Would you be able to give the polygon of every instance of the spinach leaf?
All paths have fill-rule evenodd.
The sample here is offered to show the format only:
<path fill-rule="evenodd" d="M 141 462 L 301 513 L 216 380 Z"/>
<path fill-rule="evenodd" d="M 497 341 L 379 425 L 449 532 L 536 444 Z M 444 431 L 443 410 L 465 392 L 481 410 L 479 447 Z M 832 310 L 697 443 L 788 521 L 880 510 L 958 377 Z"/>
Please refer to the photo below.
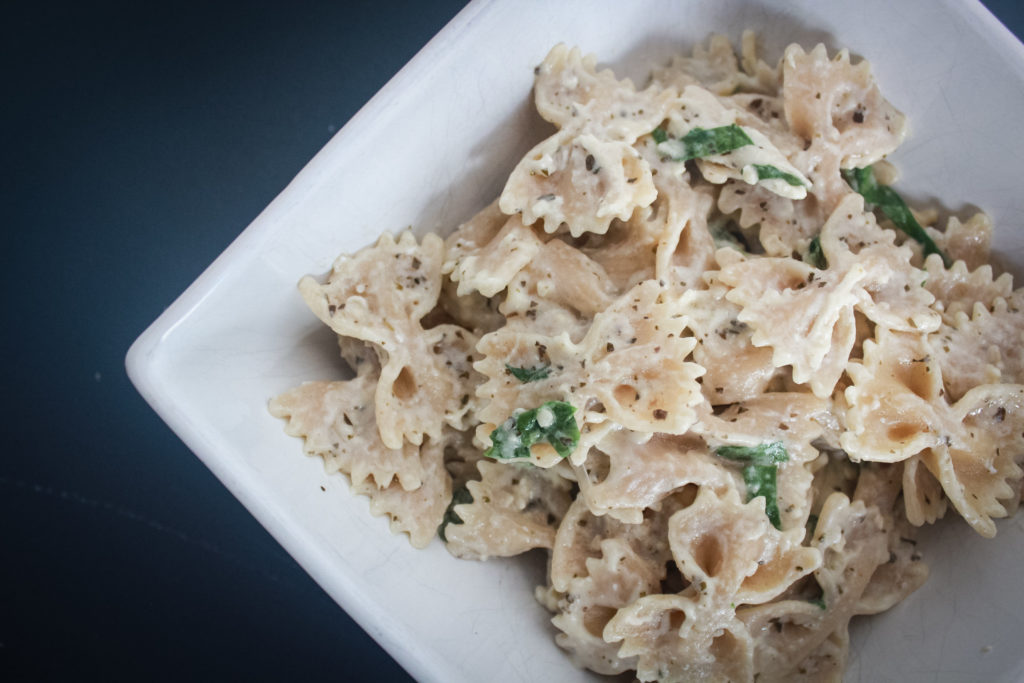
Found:
<path fill-rule="evenodd" d="M 659 152 L 675 161 L 686 161 L 718 154 L 723 154 L 754 143 L 741 127 L 735 124 L 708 129 L 694 128 L 680 138 L 669 138 L 663 129 L 659 128 L 652 132 L 652 136 L 658 144 L 657 148 Z"/>
<path fill-rule="evenodd" d="M 462 486 L 454 491 L 450 502 L 445 511 L 443 519 L 438 528 L 438 534 L 442 541 L 447 542 L 445 534 L 445 529 L 448 524 L 463 524 L 464 522 L 453 509 L 456 505 L 472 503 L 473 499 L 471 494 L 466 486 Z"/>
<path fill-rule="evenodd" d="M 810 514 L 806 523 L 806 531 L 808 536 L 813 536 L 819 518 L 818 515 Z"/>
<path fill-rule="evenodd" d="M 806 257 L 806 262 L 820 270 L 828 267 L 827 259 L 822 249 L 819 236 L 814 237 L 809 244 Z"/>
<path fill-rule="evenodd" d="M 747 498 L 748 502 L 753 499 L 760 496 L 765 498 L 765 511 L 768 518 L 774 527 L 781 530 L 781 518 L 777 500 L 777 469 L 775 465 L 764 465 L 750 464 L 743 468 L 742 473 L 747 492 Z"/>
<path fill-rule="evenodd" d="M 845 169 L 840 173 L 853 190 L 862 195 L 866 203 L 877 207 L 891 220 L 896 227 L 921 244 L 925 255 L 939 254 L 946 268 L 952 266 L 952 261 L 935 243 L 917 221 L 903 199 L 891 187 L 878 183 L 874 176 L 873 167 L 869 166 L 864 168 Z"/>
<path fill-rule="evenodd" d="M 788 454 L 783 443 L 776 440 L 753 447 L 735 446 L 723 446 L 716 449 L 716 455 L 728 459 L 744 463 L 742 474 L 747 491 L 747 502 L 760 496 L 765 498 L 765 509 L 767 517 L 774 527 L 781 530 L 781 519 L 777 497 L 777 465 L 788 460 Z"/>
<path fill-rule="evenodd" d="M 580 433 L 574 417 L 575 407 L 568 403 L 560 401 L 549 401 L 534 409 L 512 416 L 490 434 L 492 444 L 483 455 L 499 460 L 525 459 L 530 457 L 530 448 L 537 443 L 545 442 L 551 445 L 562 458 L 566 457 L 572 453 L 579 441 Z"/>
<path fill-rule="evenodd" d="M 746 462 L 757 465 L 774 465 L 789 460 L 788 453 L 782 441 L 775 441 L 761 444 L 755 447 L 735 446 L 722 446 L 716 449 L 716 455 L 727 459 Z"/>
<path fill-rule="evenodd" d="M 530 368 L 512 366 L 506 363 L 505 366 L 508 372 L 521 382 L 526 383 L 546 379 L 550 374 L 550 365 L 540 365 Z"/>
<path fill-rule="evenodd" d="M 715 248 L 729 247 L 741 252 L 748 252 L 746 246 L 731 232 L 727 228 L 736 224 L 731 221 L 727 220 L 721 221 L 712 221 L 708 227 L 714 242 Z"/>
<path fill-rule="evenodd" d="M 759 180 L 772 179 L 781 179 L 791 186 L 805 187 L 805 183 L 798 177 L 790 173 L 784 171 L 772 165 L 756 164 L 752 164 L 757 173 Z"/>

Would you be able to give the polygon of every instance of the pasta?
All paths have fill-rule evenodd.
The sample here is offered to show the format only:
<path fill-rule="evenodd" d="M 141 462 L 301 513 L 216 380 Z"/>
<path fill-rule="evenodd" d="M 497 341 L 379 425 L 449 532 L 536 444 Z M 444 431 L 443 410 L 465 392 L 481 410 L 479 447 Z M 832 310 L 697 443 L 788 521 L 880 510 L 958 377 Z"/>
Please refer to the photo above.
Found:
<path fill-rule="evenodd" d="M 755 35 L 745 33 L 738 54 L 723 35 L 656 70 L 643 90 L 564 44 L 555 47 L 535 71 L 536 110 L 556 128 L 514 167 L 499 198 L 447 236 L 385 235 L 374 245 L 338 259 L 324 281 L 303 277 L 298 289 L 314 314 L 338 335 L 340 353 L 355 373 L 349 380 L 308 382 L 270 401 L 270 412 L 333 472 L 341 472 L 416 548 L 438 536 L 458 558 L 483 560 L 542 549 L 550 555 L 548 579 L 534 597 L 552 612 L 556 643 L 579 665 L 605 675 L 632 671 L 641 681 L 840 681 L 847 658 L 851 618 L 885 611 L 911 594 L 928 576 L 913 534 L 953 510 L 982 536 L 996 536 L 995 520 L 1015 512 L 1024 476 L 1024 292 L 987 263 L 993 225 L 983 214 L 937 226 L 937 211 L 909 209 L 892 189 L 896 171 L 886 160 L 906 136 L 905 117 L 882 96 L 867 62 L 792 44 L 774 67 L 757 56 Z"/>

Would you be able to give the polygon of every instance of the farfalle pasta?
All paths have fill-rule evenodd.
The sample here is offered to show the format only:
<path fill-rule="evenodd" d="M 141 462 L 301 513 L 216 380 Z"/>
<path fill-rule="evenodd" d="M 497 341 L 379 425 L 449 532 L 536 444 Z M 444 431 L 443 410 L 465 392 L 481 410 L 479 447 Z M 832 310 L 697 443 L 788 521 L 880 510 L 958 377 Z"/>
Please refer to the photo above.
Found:
<path fill-rule="evenodd" d="M 378 514 L 419 548 L 438 537 L 455 557 L 480 560 L 541 549 L 549 555 L 548 577 L 534 597 L 552 613 L 554 640 L 578 664 L 603 675 L 630 672 L 643 681 L 839 681 L 848 657 L 850 619 L 883 611 L 909 596 L 928 576 L 913 533 L 954 511 L 984 537 L 1019 506 L 1024 469 L 1024 292 L 987 263 L 993 225 L 982 213 L 937 226 L 935 208 L 910 209 L 892 188 L 896 171 L 886 160 L 907 134 L 904 116 L 882 96 L 866 61 L 792 44 L 775 66 L 759 58 L 754 34 L 745 33 L 738 54 L 722 35 L 657 69 L 641 89 L 575 48 L 557 45 L 535 71 L 535 107 L 556 129 L 515 165 L 499 198 L 446 236 L 402 234 L 338 259 L 325 279 L 303 278 L 298 289 L 313 312 L 338 335 L 340 355 L 354 370 L 351 380 L 308 382 L 271 400 L 270 410 L 332 472 L 343 472 Z"/>

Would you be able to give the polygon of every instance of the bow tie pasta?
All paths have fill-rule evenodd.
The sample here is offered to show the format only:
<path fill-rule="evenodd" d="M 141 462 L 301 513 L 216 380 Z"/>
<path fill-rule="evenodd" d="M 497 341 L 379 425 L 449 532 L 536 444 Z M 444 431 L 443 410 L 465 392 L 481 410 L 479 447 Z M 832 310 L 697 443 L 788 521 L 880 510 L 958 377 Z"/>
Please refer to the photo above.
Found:
<path fill-rule="evenodd" d="M 986 538 L 1018 506 L 1024 474 L 1024 292 L 987 263 L 993 225 L 982 213 L 936 226 L 936 210 L 911 210 L 892 187 L 896 171 L 885 159 L 905 138 L 906 120 L 882 95 L 866 61 L 792 45 L 774 66 L 757 57 L 755 35 L 746 33 L 738 55 L 722 35 L 654 72 L 645 88 L 618 77 L 575 48 L 557 45 L 536 70 L 534 97 L 538 113 L 556 129 L 515 165 L 499 198 L 446 236 L 384 235 L 377 244 L 338 259 L 325 279 L 303 278 L 299 290 L 312 311 L 338 335 L 340 355 L 354 370 L 351 380 L 308 382 L 270 401 L 270 410 L 332 472 L 339 471 L 417 548 L 438 536 L 455 557 L 482 560 L 544 548 L 550 557 L 547 580 L 535 596 L 552 614 L 556 641 L 577 663 L 603 675 L 629 672 L 644 681 L 839 681 L 848 656 L 850 619 L 888 609 L 911 594 L 928 577 L 914 530 L 954 512 Z"/>

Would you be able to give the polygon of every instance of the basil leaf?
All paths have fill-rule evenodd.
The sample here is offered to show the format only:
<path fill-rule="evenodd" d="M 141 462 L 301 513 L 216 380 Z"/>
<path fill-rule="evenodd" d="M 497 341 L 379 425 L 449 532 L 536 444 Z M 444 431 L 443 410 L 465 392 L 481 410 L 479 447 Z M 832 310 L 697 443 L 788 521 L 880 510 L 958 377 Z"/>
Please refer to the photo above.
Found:
<path fill-rule="evenodd" d="M 743 468 L 742 473 L 747 492 L 747 502 L 760 496 L 765 498 L 765 511 L 769 520 L 776 529 L 781 529 L 781 518 L 777 500 L 777 467 L 773 465 L 765 465 L 751 464 Z"/>
<path fill-rule="evenodd" d="M 808 600 L 811 604 L 818 606 L 822 610 L 827 610 L 826 604 L 823 597 L 819 597 L 819 598 Z"/>
<path fill-rule="evenodd" d="M 498 460 L 509 460 L 530 457 L 529 447 L 523 445 L 521 437 L 516 430 L 515 418 L 509 418 L 492 432 L 490 436 L 492 445 L 485 451 L 484 455 Z"/>
<path fill-rule="evenodd" d="M 472 503 L 473 499 L 471 494 L 466 486 L 462 486 L 454 491 L 450 502 L 445 511 L 442 522 L 438 528 L 438 534 L 442 541 L 447 542 L 445 534 L 445 529 L 448 524 L 463 524 L 464 522 L 453 509 L 456 505 Z"/>
<path fill-rule="evenodd" d="M 777 464 L 789 460 L 788 454 L 782 441 L 763 443 L 755 447 L 735 446 L 722 446 L 715 450 L 716 455 L 728 459 L 745 463 L 742 473 L 747 493 L 747 502 L 759 496 L 765 497 L 765 513 L 774 527 L 781 530 L 781 518 L 777 498 Z"/>
<path fill-rule="evenodd" d="M 896 227 L 921 244 L 925 255 L 939 254 L 946 268 L 952 266 L 952 261 L 935 243 L 917 221 L 903 199 L 889 186 L 879 184 L 873 175 L 873 167 L 869 166 L 864 168 L 845 169 L 841 171 L 843 177 L 853 190 L 862 195 L 867 203 L 873 205 L 882 211 L 893 223 Z"/>
<path fill-rule="evenodd" d="M 790 460 L 788 454 L 782 441 L 763 443 L 755 447 L 735 446 L 722 446 L 716 449 L 716 455 L 732 460 L 742 461 L 757 465 L 773 465 Z"/>
<path fill-rule="evenodd" d="M 842 169 L 840 173 L 853 190 L 868 199 L 868 195 L 874 192 L 878 186 L 877 181 L 874 177 L 873 172 L 873 167 L 870 166 L 862 168 Z"/>
<path fill-rule="evenodd" d="M 656 128 L 652 135 L 658 143 L 659 152 L 675 161 L 685 161 L 729 152 L 754 143 L 741 127 L 735 124 L 728 125 L 709 129 L 695 128 L 680 138 L 668 138 L 663 130 Z M 663 135 L 665 140 L 658 140 Z"/>
<path fill-rule="evenodd" d="M 709 225 L 709 230 L 713 239 L 716 248 L 729 247 L 741 252 L 747 252 L 745 245 L 732 233 L 726 229 L 728 222 L 719 224 Z"/>
<path fill-rule="evenodd" d="M 665 130 L 660 127 L 658 127 L 651 132 L 651 136 L 657 144 L 664 142 L 669 138 Z"/>
<path fill-rule="evenodd" d="M 506 363 L 505 366 L 508 372 L 521 382 L 526 383 L 542 380 L 547 378 L 550 374 L 550 365 L 540 365 L 530 368 L 512 366 Z"/>
<path fill-rule="evenodd" d="M 491 445 L 483 455 L 499 460 L 525 459 L 530 457 L 530 448 L 537 443 L 545 442 L 551 445 L 561 457 L 566 457 L 572 453 L 579 441 L 580 433 L 574 417 L 575 407 L 568 403 L 560 401 L 549 401 L 532 410 L 522 412 L 508 419 L 491 433 Z"/>
<path fill-rule="evenodd" d="M 752 164 L 757 173 L 759 180 L 772 179 L 781 179 L 791 186 L 805 187 L 805 183 L 798 177 L 790 173 L 784 171 L 772 165 Z"/>
<path fill-rule="evenodd" d="M 809 242 L 806 258 L 806 262 L 820 270 L 824 269 L 828 267 L 827 259 L 822 249 L 820 241 L 820 236 L 816 236 Z"/>

